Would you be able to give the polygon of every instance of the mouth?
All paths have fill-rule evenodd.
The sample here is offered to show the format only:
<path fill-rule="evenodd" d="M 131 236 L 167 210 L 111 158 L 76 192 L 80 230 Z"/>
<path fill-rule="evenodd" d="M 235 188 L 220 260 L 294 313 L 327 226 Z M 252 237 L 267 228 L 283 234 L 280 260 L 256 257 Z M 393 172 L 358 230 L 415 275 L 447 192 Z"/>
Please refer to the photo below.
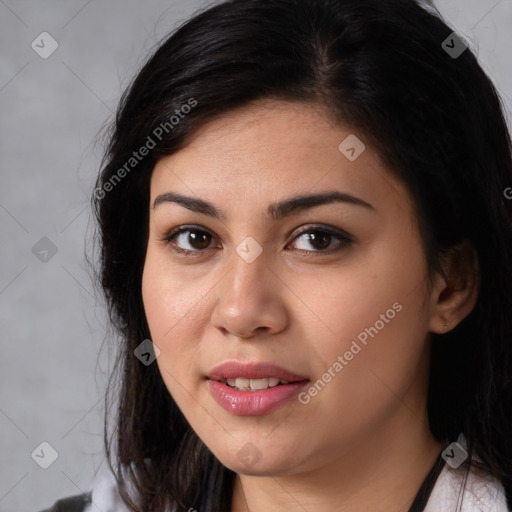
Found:
<path fill-rule="evenodd" d="M 278 386 L 290 384 L 290 380 L 282 379 L 276 377 L 253 379 L 238 377 L 236 378 L 226 379 L 222 379 L 218 381 L 234 389 L 241 391 L 257 391 L 275 387 Z"/>
<path fill-rule="evenodd" d="M 206 378 L 211 393 L 218 404 L 228 411 L 236 415 L 250 416 L 267 414 L 297 395 L 304 386 L 309 382 L 308 378 L 296 374 L 288 370 L 269 363 L 242 363 L 231 361 L 214 368 Z"/>
<path fill-rule="evenodd" d="M 307 378 L 294 373 L 286 369 L 271 363 L 242 363 L 235 361 L 229 361 L 218 366 L 211 371 L 207 377 L 208 379 L 225 384 L 230 387 L 244 391 L 256 391 L 308 380 Z"/>

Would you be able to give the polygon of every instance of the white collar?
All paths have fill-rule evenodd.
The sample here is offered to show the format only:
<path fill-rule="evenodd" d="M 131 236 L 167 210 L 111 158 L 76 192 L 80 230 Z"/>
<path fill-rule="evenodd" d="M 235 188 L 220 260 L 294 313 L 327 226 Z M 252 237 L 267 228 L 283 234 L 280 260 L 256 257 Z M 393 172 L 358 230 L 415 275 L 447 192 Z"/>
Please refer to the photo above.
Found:
<path fill-rule="evenodd" d="M 506 502 L 506 495 L 502 484 L 495 478 L 480 473 L 472 466 L 464 483 L 464 477 L 465 469 L 461 466 L 455 469 L 445 464 L 432 491 L 424 512 L 482 512 L 509 512 Z"/>

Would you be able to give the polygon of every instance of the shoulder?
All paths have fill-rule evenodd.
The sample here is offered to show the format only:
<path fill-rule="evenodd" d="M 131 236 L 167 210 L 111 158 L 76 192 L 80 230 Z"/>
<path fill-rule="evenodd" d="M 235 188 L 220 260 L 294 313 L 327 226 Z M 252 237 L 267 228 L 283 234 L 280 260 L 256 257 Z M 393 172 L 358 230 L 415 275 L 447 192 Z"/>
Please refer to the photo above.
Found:
<path fill-rule="evenodd" d="M 435 512 L 454 509 L 464 512 L 478 512 L 484 510 L 488 512 L 511 512 L 508 507 L 504 488 L 500 481 L 472 465 L 468 468 L 466 464 L 454 469 L 446 463 L 433 489 L 424 512 Z M 453 508 L 455 503 L 459 508 Z"/>
<path fill-rule="evenodd" d="M 55 502 L 53 506 L 39 512 L 96 512 L 99 510 L 102 512 L 130 512 L 122 500 L 118 492 L 117 483 L 115 476 L 108 468 L 104 467 L 96 477 L 93 483 L 92 488 L 89 492 L 73 496 L 63 498 Z"/>
<path fill-rule="evenodd" d="M 49 508 L 40 512 L 85 512 L 88 507 L 92 501 L 92 491 L 89 492 L 64 498 L 57 501 Z"/>
<path fill-rule="evenodd" d="M 92 500 L 95 506 L 94 509 L 88 510 L 87 509 L 83 512 L 97 512 L 98 509 L 104 512 L 130 512 L 128 508 L 121 498 L 118 491 L 117 479 L 107 466 L 105 467 L 95 480 L 92 492 Z"/>
<path fill-rule="evenodd" d="M 94 479 L 91 492 L 87 493 L 89 500 L 82 508 L 62 508 L 50 509 L 42 512 L 63 512 L 67 511 L 78 512 L 132 512 L 122 499 L 119 492 L 118 487 L 117 478 L 108 466 L 104 465 L 102 469 Z M 127 481 L 127 493 L 134 500 L 135 494 L 131 484 Z M 176 512 L 176 508 L 174 507 L 168 512 Z M 70 498 L 79 500 L 79 496 Z M 135 470 L 135 466 L 131 469 Z"/>

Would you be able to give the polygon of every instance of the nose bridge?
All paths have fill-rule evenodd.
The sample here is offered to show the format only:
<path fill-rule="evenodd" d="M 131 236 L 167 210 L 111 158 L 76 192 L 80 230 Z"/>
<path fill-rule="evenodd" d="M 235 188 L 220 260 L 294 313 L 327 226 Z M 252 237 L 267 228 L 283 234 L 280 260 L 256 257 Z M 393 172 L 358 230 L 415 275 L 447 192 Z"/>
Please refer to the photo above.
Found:
<path fill-rule="evenodd" d="M 252 337 L 257 329 L 265 328 L 270 333 L 280 332 L 288 322 L 285 304 L 280 300 L 278 283 L 273 283 L 277 278 L 270 269 L 271 259 L 261 245 L 256 246 L 253 240 L 245 240 L 236 247 L 227 263 L 231 268 L 221 283 L 212 319 L 214 325 L 220 329 L 242 337 Z"/>
<path fill-rule="evenodd" d="M 267 267 L 268 263 L 267 253 L 261 244 L 251 237 L 247 237 L 236 246 L 231 262 L 232 268 L 232 276 L 230 281 L 230 285 L 235 293 L 239 292 L 246 295 L 246 299 L 249 299 L 248 295 L 263 290 L 268 279 L 267 275 L 269 271 Z"/>

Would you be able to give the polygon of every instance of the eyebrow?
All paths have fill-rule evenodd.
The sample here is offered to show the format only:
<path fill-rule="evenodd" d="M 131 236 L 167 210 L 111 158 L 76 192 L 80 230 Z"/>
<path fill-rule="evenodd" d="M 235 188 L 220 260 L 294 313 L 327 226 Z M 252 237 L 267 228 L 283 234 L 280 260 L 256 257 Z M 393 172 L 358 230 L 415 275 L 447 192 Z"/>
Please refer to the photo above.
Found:
<path fill-rule="evenodd" d="M 351 205 L 362 207 L 368 210 L 375 212 L 374 206 L 367 202 L 350 194 L 334 190 L 324 192 L 306 195 L 295 196 L 279 202 L 272 203 L 268 206 L 267 215 L 274 220 L 278 220 L 288 216 L 299 211 L 303 211 L 317 206 L 335 203 L 339 202 Z M 216 218 L 225 220 L 226 216 L 224 212 L 205 200 L 179 194 L 174 192 L 170 192 L 158 196 L 155 200 L 153 205 L 153 209 L 166 202 L 177 203 L 190 210 Z"/>

